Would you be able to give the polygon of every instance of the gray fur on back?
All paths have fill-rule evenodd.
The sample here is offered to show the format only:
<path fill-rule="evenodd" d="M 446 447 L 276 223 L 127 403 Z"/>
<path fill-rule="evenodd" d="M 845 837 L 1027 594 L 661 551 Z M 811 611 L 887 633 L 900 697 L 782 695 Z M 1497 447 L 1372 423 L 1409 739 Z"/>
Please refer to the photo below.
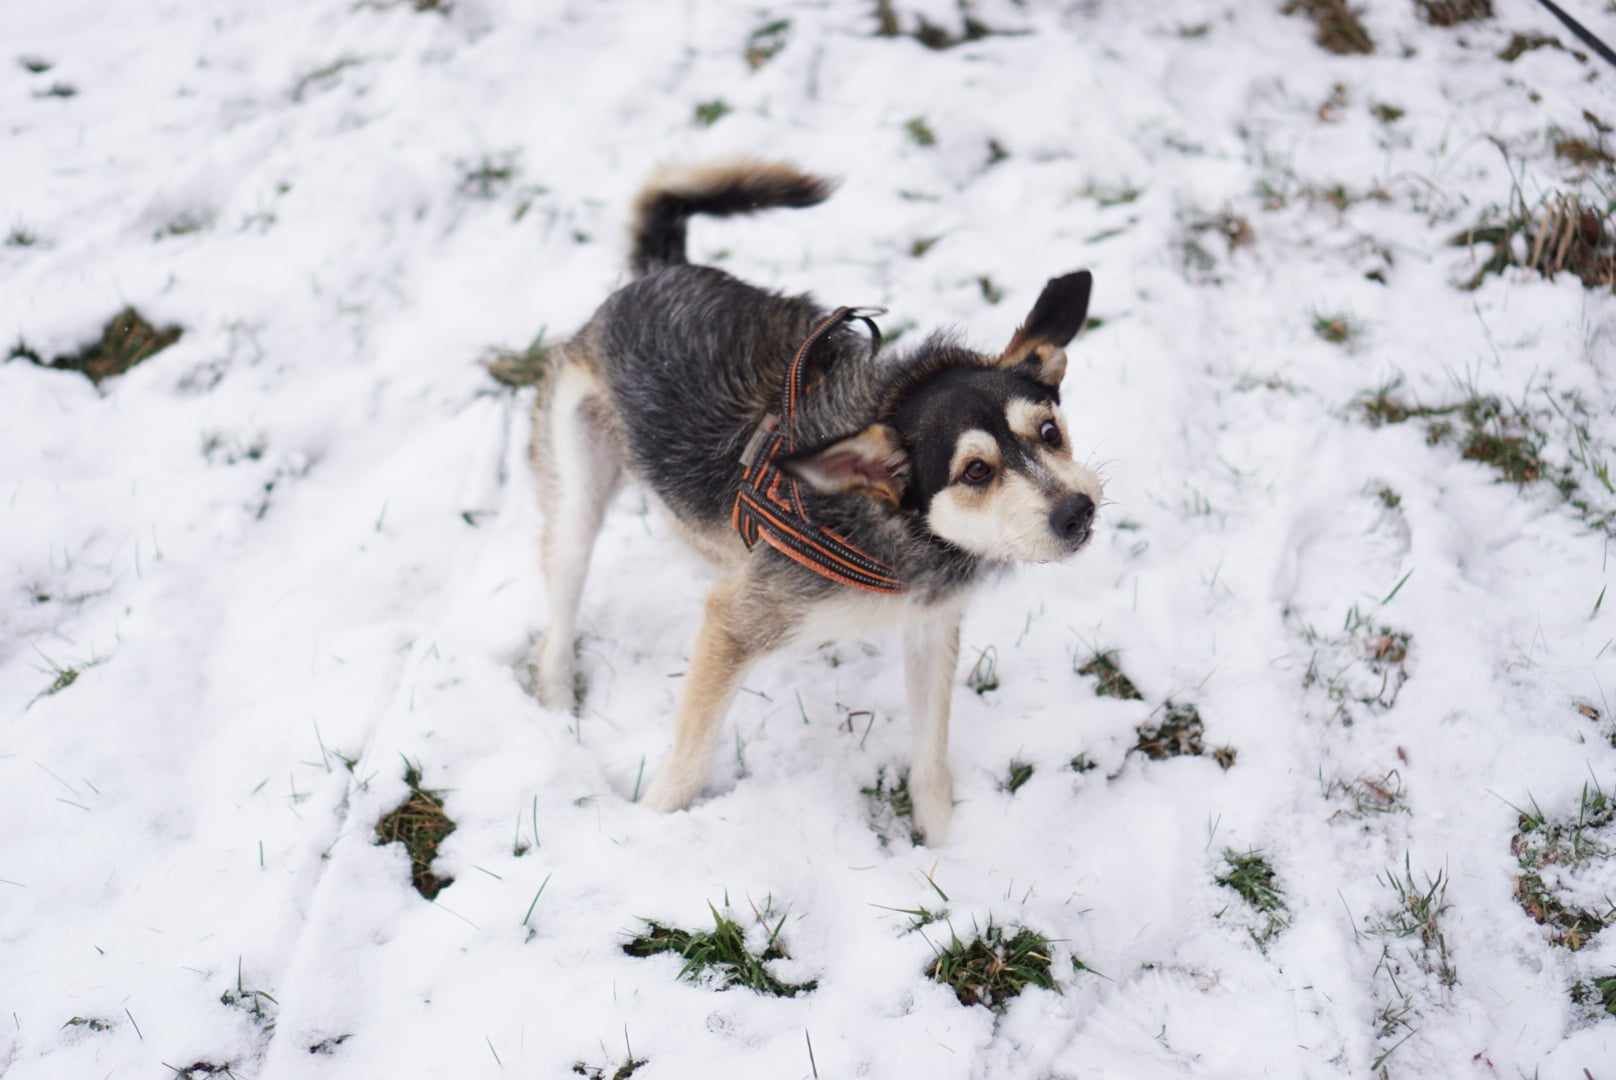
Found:
<path fill-rule="evenodd" d="M 741 452 L 767 413 L 776 412 L 790 356 L 828 310 L 806 295 L 788 296 L 759 289 L 714 268 L 684 265 L 662 268 L 626 285 L 608 298 L 580 334 L 596 354 L 624 428 L 631 465 L 676 513 L 707 525 L 728 521 L 739 482 Z M 816 345 L 796 428 L 798 450 L 813 450 L 887 418 L 903 393 L 941 370 L 985 364 L 983 357 L 937 335 L 912 350 L 870 357 L 870 338 L 856 321 L 833 330 Z M 811 516 L 895 567 L 910 590 L 927 599 L 969 583 L 983 568 L 980 561 L 929 534 L 917 510 L 887 507 L 861 495 L 821 496 L 813 492 L 807 501 Z M 829 588 L 836 587 L 768 549 L 754 553 Z"/>

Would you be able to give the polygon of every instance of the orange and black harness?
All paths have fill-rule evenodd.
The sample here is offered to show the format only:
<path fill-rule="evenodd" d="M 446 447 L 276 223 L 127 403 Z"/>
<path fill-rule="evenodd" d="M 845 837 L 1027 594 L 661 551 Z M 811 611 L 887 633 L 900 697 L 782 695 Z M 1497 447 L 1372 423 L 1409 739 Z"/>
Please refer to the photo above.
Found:
<path fill-rule="evenodd" d="M 742 480 L 733 505 L 732 522 L 749 551 L 760 539 L 789 559 L 831 582 L 872 592 L 891 594 L 903 591 L 895 568 L 854 546 L 848 539 L 810 519 L 798 479 L 782 471 L 779 460 L 797 451 L 795 425 L 798 403 L 804 394 L 808 359 L 815 345 L 844 322 L 857 318 L 866 323 L 874 336 L 874 347 L 879 348 L 880 334 L 871 316 L 880 310 L 840 307 L 814 326 L 793 357 L 787 371 L 779 414 L 768 414 L 742 453 Z"/>

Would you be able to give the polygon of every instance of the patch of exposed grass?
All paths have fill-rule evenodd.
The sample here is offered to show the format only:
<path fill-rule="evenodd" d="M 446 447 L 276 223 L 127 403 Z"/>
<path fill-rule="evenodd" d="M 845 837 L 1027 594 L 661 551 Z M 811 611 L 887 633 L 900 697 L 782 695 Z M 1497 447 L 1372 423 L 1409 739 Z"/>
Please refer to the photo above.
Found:
<path fill-rule="evenodd" d="M 1586 901 L 1593 888 L 1586 879 L 1616 858 L 1616 801 L 1609 798 L 1597 784 L 1583 784 L 1575 816 L 1549 818 L 1534 803 L 1531 812 L 1519 811 L 1518 830 L 1511 842 L 1511 852 L 1517 860 L 1521 873 L 1516 877 L 1514 892 L 1518 903 L 1535 922 L 1549 928 L 1551 942 L 1577 951 L 1603 929 L 1616 923 L 1616 901 L 1605 895 L 1597 906 Z"/>
<path fill-rule="evenodd" d="M 599 1066 L 590 1065 L 582 1061 L 575 1062 L 571 1070 L 573 1074 L 584 1077 L 588 1080 L 628 1080 L 642 1067 L 648 1063 L 648 1059 L 636 1057 L 629 1042 L 626 1025 L 624 1030 L 625 1058 L 619 1063 L 609 1063 Z"/>
<path fill-rule="evenodd" d="M 1400 876 L 1393 867 L 1377 878 L 1393 892 L 1394 900 L 1390 907 L 1374 916 L 1365 916 L 1367 932 L 1372 936 L 1418 940 L 1417 958 L 1423 971 L 1437 977 L 1443 986 L 1451 987 L 1457 983 L 1457 975 L 1446 946 L 1443 918 L 1451 906 L 1446 899 L 1447 878 L 1445 870 L 1440 870 L 1433 876 L 1426 873 L 1424 885 L 1415 882 L 1409 856 L 1405 853 L 1405 868 Z"/>
<path fill-rule="evenodd" d="M 691 931 L 668 927 L 645 919 L 646 930 L 623 946 L 623 952 L 635 957 L 645 957 L 672 952 L 685 960 L 678 977 L 694 983 L 709 985 L 720 991 L 739 985 L 760 994 L 790 998 L 817 988 L 817 979 L 793 985 L 778 979 L 765 966 L 769 961 L 789 957 L 778 937 L 788 916 L 782 914 L 771 930 L 765 918 L 769 910 L 759 913 L 759 923 L 769 932 L 763 948 L 755 952 L 747 945 L 745 928 L 709 904 L 714 923 L 712 931 Z"/>
<path fill-rule="evenodd" d="M 911 242 L 909 253 L 912 257 L 919 258 L 927 254 L 936 243 L 943 238 L 940 236 L 920 237 Z"/>
<path fill-rule="evenodd" d="M 1361 327 L 1354 319 L 1343 313 L 1314 313 L 1312 325 L 1315 335 L 1326 342 L 1336 345 L 1347 345 L 1361 334 Z"/>
<path fill-rule="evenodd" d="M 1098 207 L 1103 209 L 1132 204 L 1143 194 L 1143 189 L 1130 183 L 1114 185 L 1097 183 L 1091 181 L 1077 192 L 1077 196 L 1093 199 Z"/>
<path fill-rule="evenodd" d="M 115 1021 L 98 1017 L 84 1017 L 75 1015 L 62 1024 L 62 1028 L 79 1028 L 90 1032 L 101 1033 L 112 1030 L 115 1025 Z"/>
<path fill-rule="evenodd" d="M 375 828 L 376 844 L 383 845 L 397 842 L 403 844 L 410 858 L 412 883 L 422 897 L 431 900 L 455 880 L 451 877 L 440 877 L 433 872 L 432 865 L 442 841 L 457 828 L 445 811 L 442 793 L 421 787 L 422 774 L 419 766 L 405 759 L 404 780 L 410 791 L 402 803 L 379 820 Z"/>
<path fill-rule="evenodd" d="M 515 179 L 519 172 L 516 151 L 503 151 L 496 153 L 484 153 L 473 159 L 464 159 L 456 163 L 460 176 L 457 186 L 458 193 L 464 197 L 490 201 L 501 194 Z"/>
<path fill-rule="evenodd" d="M 1602 139 L 1594 142 L 1578 137 L 1566 136 L 1554 140 L 1553 148 L 1555 156 L 1578 166 L 1587 167 L 1608 166 L 1616 164 L 1616 160 L 1604 147 Z"/>
<path fill-rule="evenodd" d="M 707 101 L 698 103 L 693 110 L 693 120 L 696 125 L 702 127 L 711 127 L 724 117 L 734 111 L 727 101 L 721 98 L 717 98 Z"/>
<path fill-rule="evenodd" d="M 1527 34 L 1518 32 L 1513 34 L 1504 49 L 1497 54 L 1498 59 L 1512 63 L 1527 52 L 1546 47 L 1563 50 L 1563 47 L 1557 38 L 1551 35 L 1535 33 Z"/>
<path fill-rule="evenodd" d="M 1401 506 L 1402 498 L 1396 491 L 1389 486 L 1382 484 L 1375 489 L 1375 496 L 1387 510 L 1396 510 Z"/>
<path fill-rule="evenodd" d="M 1571 273 L 1588 288 L 1616 288 L 1616 202 L 1603 207 L 1574 193 L 1560 192 L 1547 194 L 1536 205 L 1528 205 L 1517 186 L 1507 207 L 1487 212 L 1479 223 L 1451 237 L 1452 246 L 1471 248 L 1481 244 L 1489 245 L 1492 251 L 1462 287 L 1470 291 L 1480 287 L 1487 277 L 1513 267 L 1531 270 L 1552 281 L 1559 273 Z"/>
<path fill-rule="evenodd" d="M 1288 0 L 1280 10 L 1287 15 L 1304 14 L 1316 24 L 1315 43 L 1326 50 L 1339 55 L 1370 54 L 1374 52 L 1374 43 L 1358 14 L 1345 0 Z"/>
<path fill-rule="evenodd" d="M 1393 124 L 1400 120 L 1406 115 L 1406 111 L 1400 107 L 1386 103 L 1376 103 L 1371 106 L 1371 113 L 1377 121 L 1383 124 Z"/>
<path fill-rule="evenodd" d="M 1347 612 L 1340 635 L 1326 636 L 1309 625 L 1300 628 L 1302 639 L 1314 649 L 1301 683 L 1304 690 L 1319 688 L 1332 706 L 1331 717 L 1349 728 L 1355 721 L 1353 705 L 1363 706 L 1372 712 L 1384 712 L 1395 706 L 1398 696 L 1410 677 L 1407 664 L 1412 643 L 1412 635 L 1377 621 L 1354 604 Z M 1412 570 L 1388 594 L 1382 605 L 1393 600 Z"/>
<path fill-rule="evenodd" d="M 1492 0 L 1415 0 L 1415 7 L 1421 19 L 1429 25 L 1441 27 L 1449 27 L 1493 17 Z"/>
<path fill-rule="evenodd" d="M 104 325 L 99 339 L 82 347 L 78 352 L 56 356 L 46 363 L 37 351 L 20 341 L 11 348 L 7 358 L 26 360 L 41 366 L 81 372 L 95 383 L 127 371 L 178 341 L 183 333 L 182 328 L 174 325 L 158 328 L 148 321 L 133 307 L 126 307 L 115 315 Z"/>
<path fill-rule="evenodd" d="M 1218 257 L 1208 245 L 1212 236 L 1222 238 L 1225 246 L 1224 254 L 1232 256 L 1234 252 L 1253 243 L 1256 235 L 1247 219 L 1230 211 L 1225 211 L 1215 214 L 1195 214 L 1184 219 L 1183 230 L 1176 245 L 1180 255 L 1182 270 L 1187 279 L 1198 284 L 1219 284 L 1221 279 L 1217 272 Z"/>
<path fill-rule="evenodd" d="M 608 1064 L 601 1066 L 589 1065 L 583 1062 L 576 1062 L 572 1067 L 572 1072 L 589 1080 L 629 1080 L 639 1068 L 649 1063 L 647 1058 L 630 1058 L 617 1065 Z"/>
<path fill-rule="evenodd" d="M 209 209 L 183 211 L 161 226 L 154 234 L 153 239 L 159 240 L 197 234 L 211 227 L 214 222 L 214 215 Z"/>
<path fill-rule="evenodd" d="M 1455 444 L 1464 459 L 1488 465 L 1503 479 L 1521 486 L 1547 478 L 1567 497 L 1577 486 L 1569 468 L 1548 463 L 1542 456 L 1547 437 L 1534 426 L 1533 418 L 1520 408 L 1508 406 L 1494 396 L 1474 394 L 1458 401 L 1434 406 L 1420 405 L 1399 396 L 1400 381 L 1396 380 L 1358 398 L 1354 404 L 1371 426 L 1402 423 L 1415 418 L 1426 422 L 1427 445 Z"/>
<path fill-rule="evenodd" d="M 1074 657 L 1074 670 L 1076 674 L 1097 679 L 1095 690 L 1097 696 L 1116 698 L 1122 700 L 1143 700 L 1143 696 L 1129 677 L 1123 671 L 1117 662 L 1118 650 L 1095 650 L 1085 662 L 1079 666 Z"/>
<path fill-rule="evenodd" d="M 908 916 L 909 922 L 902 932 L 906 935 L 917 932 L 932 924 L 946 920 L 950 914 L 946 907 L 933 910 L 920 903 L 913 908 L 893 908 L 882 905 L 871 905 L 889 911 Z"/>
<path fill-rule="evenodd" d="M 1593 1011 L 1602 1012 L 1616 1018 L 1616 971 L 1604 976 L 1596 977 L 1573 985 L 1570 992 L 1570 997 L 1573 1003 L 1590 1007 Z"/>
<path fill-rule="evenodd" d="M 745 62 L 751 70 L 755 71 L 761 68 L 782 51 L 787 43 L 791 26 L 791 19 L 782 18 L 771 20 L 757 27 L 748 35 L 743 55 Z"/>
<path fill-rule="evenodd" d="M 966 685 L 978 695 L 983 695 L 1000 687 L 1000 682 L 996 666 L 997 654 L 995 647 L 990 645 L 979 651 L 977 659 L 966 679 Z"/>
<path fill-rule="evenodd" d="M 1187 228 L 1193 234 L 1215 234 L 1226 242 L 1228 254 L 1254 243 L 1255 233 L 1248 220 L 1244 217 L 1226 210 L 1216 214 L 1196 217 L 1187 222 Z"/>
<path fill-rule="evenodd" d="M 20 225 L 11 227 L 5 238 L 4 243 L 6 247 L 27 248 L 35 246 L 39 240 L 38 235 Z"/>
<path fill-rule="evenodd" d="M 985 302 L 991 305 L 996 305 L 1001 302 L 1004 297 L 1003 289 L 997 285 L 989 275 L 980 275 L 976 280 L 982 296 Z"/>
<path fill-rule="evenodd" d="M 1264 854 L 1254 849 L 1243 853 L 1227 848 L 1222 852 L 1223 870 L 1214 879 L 1217 885 L 1231 889 L 1261 917 L 1262 925 L 1250 930 L 1253 940 L 1263 948 L 1290 923 L 1288 910 L 1274 870 Z"/>
<path fill-rule="evenodd" d="M 861 788 L 861 793 L 869 800 L 872 820 L 883 847 L 888 844 L 887 827 L 904 822 L 912 843 L 920 844 L 922 838 L 913 826 L 913 804 L 908 784 L 908 772 L 897 773 L 889 782 L 886 769 L 883 765 L 878 770 L 874 785 Z"/>
<path fill-rule="evenodd" d="M 160 1062 L 174 1074 L 175 1080 L 199 1080 L 204 1077 L 221 1076 L 233 1079 L 235 1075 L 232 1071 L 229 1063 L 218 1063 L 198 1060 L 187 1066 L 175 1067 L 164 1062 Z"/>
<path fill-rule="evenodd" d="M 998 1011 L 1029 985 L 1060 992 L 1051 972 L 1051 951 L 1049 938 L 1026 927 L 1014 928 L 1013 934 L 990 919 L 986 927 L 964 942 L 950 929 L 950 943 L 936 949 L 936 955 L 924 971 L 928 977 L 950 987 L 962 1005 L 981 1005 Z"/>
<path fill-rule="evenodd" d="M 292 87 L 289 96 L 294 103 L 302 102 L 311 88 L 321 89 L 334 84 L 341 73 L 351 68 L 363 65 L 365 61 L 363 57 L 352 55 L 343 55 L 317 66 L 298 78 Z"/>
<path fill-rule="evenodd" d="M 892 0 L 876 0 L 874 11 L 877 25 L 876 36 L 889 38 L 909 37 L 932 51 L 944 51 L 966 44 L 997 36 L 1011 37 L 1024 35 L 1028 32 L 995 29 L 973 15 L 967 3 L 960 3 L 962 17 L 960 30 L 956 33 L 920 14 L 916 15 L 913 30 L 905 31 Z"/>
<path fill-rule="evenodd" d="M 53 83 L 45 89 L 33 93 L 33 97 L 43 99 L 47 98 L 68 99 L 75 97 L 78 93 L 77 87 L 70 83 L 58 81 Z"/>
<path fill-rule="evenodd" d="M 1097 768 L 1097 764 L 1091 760 L 1086 752 L 1079 752 L 1070 759 L 1069 768 L 1074 772 L 1081 774 L 1089 772 Z"/>
<path fill-rule="evenodd" d="M 36 55 L 23 55 L 16 58 L 18 63 L 28 74 L 40 74 L 50 71 L 54 65 L 52 61 Z"/>
<path fill-rule="evenodd" d="M 1410 813 L 1405 797 L 1405 789 L 1400 773 L 1395 769 L 1377 777 L 1365 776 L 1349 780 L 1338 777 L 1323 784 L 1323 793 L 1326 800 L 1346 802 L 1347 806 L 1332 813 L 1331 820 L 1344 816 L 1360 819 L 1372 815 L 1395 813 Z"/>
<path fill-rule="evenodd" d="M 1034 764 L 1013 758 L 1009 765 L 1007 776 L 1001 787 L 1007 793 L 1013 795 L 1030 780 L 1035 770 Z"/>
<path fill-rule="evenodd" d="M 928 148 L 936 145 L 936 137 L 934 131 L 924 117 L 914 116 L 904 123 L 904 130 L 909 140 L 917 147 Z"/>
<path fill-rule="evenodd" d="M 480 362 L 491 377 L 501 384 L 513 388 L 535 385 L 540 382 L 548 367 L 551 347 L 545 343 L 545 332 L 542 328 L 525 349 L 517 350 L 494 348 L 487 351 Z"/>
<path fill-rule="evenodd" d="M 1204 752 L 1204 724 L 1195 705 L 1187 703 L 1179 704 L 1168 700 L 1164 706 L 1164 714 L 1160 723 L 1155 725 L 1144 724 L 1137 727 L 1137 743 L 1129 750 L 1141 752 L 1154 761 L 1181 756 L 1201 756 Z"/>
<path fill-rule="evenodd" d="M 244 982 L 241 961 L 238 956 L 236 981 L 234 988 L 225 990 L 220 997 L 220 1003 L 228 1008 L 239 1010 L 245 1014 L 259 1031 L 261 1039 L 267 1040 L 272 1037 L 276 1029 L 279 1004 L 275 997 L 265 991 L 248 987 Z"/>
<path fill-rule="evenodd" d="M 309 1054 L 323 1056 L 333 1056 L 341 1045 L 353 1037 L 351 1032 L 326 1038 L 310 1044 L 307 1048 Z"/>
<path fill-rule="evenodd" d="M 1236 764 L 1238 757 L 1238 750 L 1231 745 L 1226 745 L 1215 747 L 1212 754 L 1213 759 L 1223 771 L 1228 771 Z"/>

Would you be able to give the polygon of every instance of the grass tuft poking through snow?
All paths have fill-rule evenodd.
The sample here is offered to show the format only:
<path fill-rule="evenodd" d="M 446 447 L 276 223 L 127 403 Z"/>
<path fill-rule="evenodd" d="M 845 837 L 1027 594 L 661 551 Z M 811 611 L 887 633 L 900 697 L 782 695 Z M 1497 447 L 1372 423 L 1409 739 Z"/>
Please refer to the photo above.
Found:
<path fill-rule="evenodd" d="M 1313 316 L 1313 329 L 1316 336 L 1331 344 L 1346 345 L 1358 337 L 1361 331 L 1356 321 L 1345 314 L 1337 313 L 1332 314 L 1318 313 Z"/>
<path fill-rule="evenodd" d="M 737 922 L 709 904 L 714 922 L 712 931 L 691 931 L 668 927 L 651 920 L 645 920 L 647 930 L 624 945 L 623 950 L 627 955 L 643 958 L 671 952 L 685 960 L 678 977 L 694 983 L 710 985 L 720 991 L 736 986 L 743 986 L 757 993 L 780 997 L 792 997 L 815 990 L 817 979 L 795 984 L 782 981 L 766 969 L 767 962 L 789 956 L 779 939 L 787 915 L 782 914 L 769 933 L 763 948 L 757 952 L 748 946 L 746 930 Z M 759 914 L 759 922 L 767 929 L 763 916 L 767 911 Z"/>
<path fill-rule="evenodd" d="M 1198 756 L 1204 753 L 1204 724 L 1195 705 L 1187 703 L 1180 704 L 1169 701 L 1164 704 L 1164 716 L 1158 725 L 1140 725 L 1136 728 L 1138 739 L 1133 749 L 1142 752 L 1153 761 L 1182 756 Z"/>
<path fill-rule="evenodd" d="M 519 388 L 534 385 L 540 382 L 547 367 L 551 348 L 545 341 L 545 332 L 542 328 L 526 348 L 519 350 L 496 348 L 489 350 L 480 362 L 491 377 L 506 387 Z"/>
<path fill-rule="evenodd" d="M 1015 928 L 1014 934 L 990 921 L 986 927 L 968 941 L 962 941 L 951 929 L 949 945 L 941 948 L 926 969 L 927 976 L 950 987 L 962 1005 L 982 1005 L 998 1010 L 1029 985 L 1059 992 L 1059 987 L 1051 973 L 1051 944 L 1045 936 L 1025 927 Z"/>
<path fill-rule="evenodd" d="M 1262 948 L 1289 924 L 1288 910 L 1274 870 L 1262 852 L 1253 849 L 1243 853 L 1226 848 L 1222 853 L 1223 869 L 1215 878 L 1216 884 L 1233 890 L 1262 918 L 1262 925 L 1249 929 L 1253 940 Z"/>
<path fill-rule="evenodd" d="M 978 657 L 967 677 L 965 684 L 979 696 L 1000 688 L 1000 681 L 997 671 L 997 652 L 995 647 L 991 645 L 978 652 Z"/>
<path fill-rule="evenodd" d="M 901 825 L 913 843 L 921 843 L 921 837 L 913 826 L 913 802 L 908 788 L 908 772 L 896 772 L 889 784 L 886 767 L 882 766 L 878 770 L 875 784 L 860 789 L 870 804 L 871 823 L 884 847 L 890 842 L 889 832 Z"/>
<path fill-rule="evenodd" d="M 20 342 L 11 349 L 10 356 L 14 359 L 26 359 L 42 366 L 81 372 L 96 384 L 107 378 L 122 374 L 178 341 L 184 331 L 175 325 L 159 328 L 147 320 L 134 307 L 125 307 L 104 324 L 100 338 L 86 345 L 77 352 L 57 356 L 47 363 L 32 349 Z"/>
<path fill-rule="evenodd" d="M 1002 786 L 1004 791 L 1009 794 L 1014 795 L 1034 775 L 1035 767 L 1030 763 L 1014 758 L 1010 763 L 1006 778 Z"/>
<path fill-rule="evenodd" d="M 780 18 L 769 21 L 754 29 L 748 36 L 743 55 L 745 61 L 750 69 L 756 71 L 764 66 L 784 49 L 787 43 L 791 24 L 791 19 Z"/>
<path fill-rule="evenodd" d="M 1604 864 L 1616 859 L 1616 803 L 1597 785 L 1583 784 L 1575 815 L 1552 819 L 1533 803 L 1531 811 L 1519 811 L 1518 830 L 1511 842 L 1511 850 L 1520 868 L 1513 891 L 1519 905 L 1535 922 L 1549 928 L 1551 942 L 1577 952 L 1603 929 L 1616 923 L 1616 904 L 1601 892 L 1596 901 L 1597 883 L 1590 880 Z"/>
<path fill-rule="evenodd" d="M 1281 10 L 1286 15 L 1301 13 L 1312 19 L 1316 27 L 1315 42 L 1321 47 L 1337 55 L 1370 54 L 1374 52 L 1374 43 L 1355 10 L 1344 0 L 1289 0 Z"/>
<path fill-rule="evenodd" d="M 1536 425 L 1538 418 L 1520 406 L 1508 406 L 1494 395 L 1473 394 L 1445 405 L 1421 405 L 1400 397 L 1401 382 L 1395 379 L 1360 397 L 1355 404 L 1372 428 L 1417 419 L 1425 422 L 1427 445 L 1457 444 L 1463 458 L 1490 466 L 1505 480 L 1521 486 L 1548 478 L 1568 499 L 1578 484 L 1567 466 L 1551 465 L 1542 456 L 1548 438 Z"/>
<path fill-rule="evenodd" d="M 378 821 L 375 831 L 377 844 L 403 843 L 410 859 L 412 883 L 422 897 L 431 900 L 455 880 L 451 877 L 441 877 L 432 872 L 432 863 L 443 840 L 456 829 L 456 825 L 446 814 L 441 792 L 421 788 L 421 767 L 406 760 L 404 778 L 410 792 L 401 804 Z"/>
<path fill-rule="evenodd" d="M 1480 223 L 1451 237 L 1452 246 L 1471 248 L 1479 244 L 1491 245 L 1491 253 L 1462 286 L 1470 291 L 1479 288 L 1488 275 L 1499 274 L 1511 266 L 1530 269 L 1551 280 L 1562 271 L 1573 274 L 1588 288 L 1616 288 L 1616 206 L 1588 201 L 1576 193 L 1550 192 L 1534 205 L 1528 205 L 1517 186 L 1507 207 L 1484 214 Z"/>
<path fill-rule="evenodd" d="M 1492 0 L 1415 0 L 1415 7 L 1421 19 L 1432 26 L 1451 27 L 1464 23 L 1490 18 L 1493 14 Z"/>
<path fill-rule="evenodd" d="M 718 98 L 698 103 L 693 110 L 693 119 L 696 125 L 702 127 L 710 127 L 734 110 L 723 98 Z"/>
<path fill-rule="evenodd" d="M 96 1017 L 73 1016 L 62 1025 L 63 1028 L 81 1028 L 88 1031 L 99 1033 L 111 1030 L 115 1025 L 114 1021 Z"/>
<path fill-rule="evenodd" d="M 905 122 L 904 129 L 910 141 L 919 148 L 929 148 L 936 144 L 936 135 L 924 117 L 916 115 Z"/>
<path fill-rule="evenodd" d="M 179 1067 L 161 1063 L 173 1073 L 176 1080 L 200 1080 L 205 1077 L 222 1076 L 234 1080 L 235 1075 L 227 1062 L 223 1064 L 198 1060 L 187 1066 Z"/>
<path fill-rule="evenodd" d="M 1143 700 L 1143 696 L 1129 677 L 1123 672 L 1117 661 L 1117 650 L 1096 650 L 1082 666 L 1073 666 L 1078 675 L 1096 678 L 1097 682 L 1095 692 L 1097 696 L 1116 698 L 1122 700 Z"/>
<path fill-rule="evenodd" d="M 1457 974 L 1449 955 L 1443 919 L 1452 906 L 1446 901 L 1447 875 L 1444 868 L 1434 875 L 1426 874 L 1424 884 L 1417 883 L 1411 869 L 1410 857 L 1405 853 L 1405 865 L 1402 874 L 1391 868 L 1379 880 L 1393 892 L 1395 899 L 1392 905 L 1378 916 L 1368 920 L 1368 931 L 1371 936 L 1418 940 L 1417 949 L 1412 949 L 1411 954 L 1425 973 L 1435 975 L 1445 987 L 1451 988 L 1457 981 Z"/>
<path fill-rule="evenodd" d="M 1616 971 L 1604 976 L 1592 978 L 1586 981 L 1574 984 L 1570 992 L 1572 1003 L 1591 1007 L 1591 1011 L 1604 1013 L 1616 1018 Z"/>

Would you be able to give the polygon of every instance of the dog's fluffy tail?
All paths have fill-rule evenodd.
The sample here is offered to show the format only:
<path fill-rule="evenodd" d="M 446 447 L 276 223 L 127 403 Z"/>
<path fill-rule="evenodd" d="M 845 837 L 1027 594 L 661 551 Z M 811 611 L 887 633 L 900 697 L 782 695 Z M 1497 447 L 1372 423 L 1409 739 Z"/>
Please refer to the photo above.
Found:
<path fill-rule="evenodd" d="M 776 207 L 808 207 L 824 201 L 834 190 L 834 181 L 804 172 L 789 163 L 747 159 L 736 159 L 699 166 L 663 169 L 654 175 L 636 197 L 633 212 L 631 268 L 636 277 L 661 267 L 686 264 L 687 219 L 696 215 L 727 216 Z"/>

